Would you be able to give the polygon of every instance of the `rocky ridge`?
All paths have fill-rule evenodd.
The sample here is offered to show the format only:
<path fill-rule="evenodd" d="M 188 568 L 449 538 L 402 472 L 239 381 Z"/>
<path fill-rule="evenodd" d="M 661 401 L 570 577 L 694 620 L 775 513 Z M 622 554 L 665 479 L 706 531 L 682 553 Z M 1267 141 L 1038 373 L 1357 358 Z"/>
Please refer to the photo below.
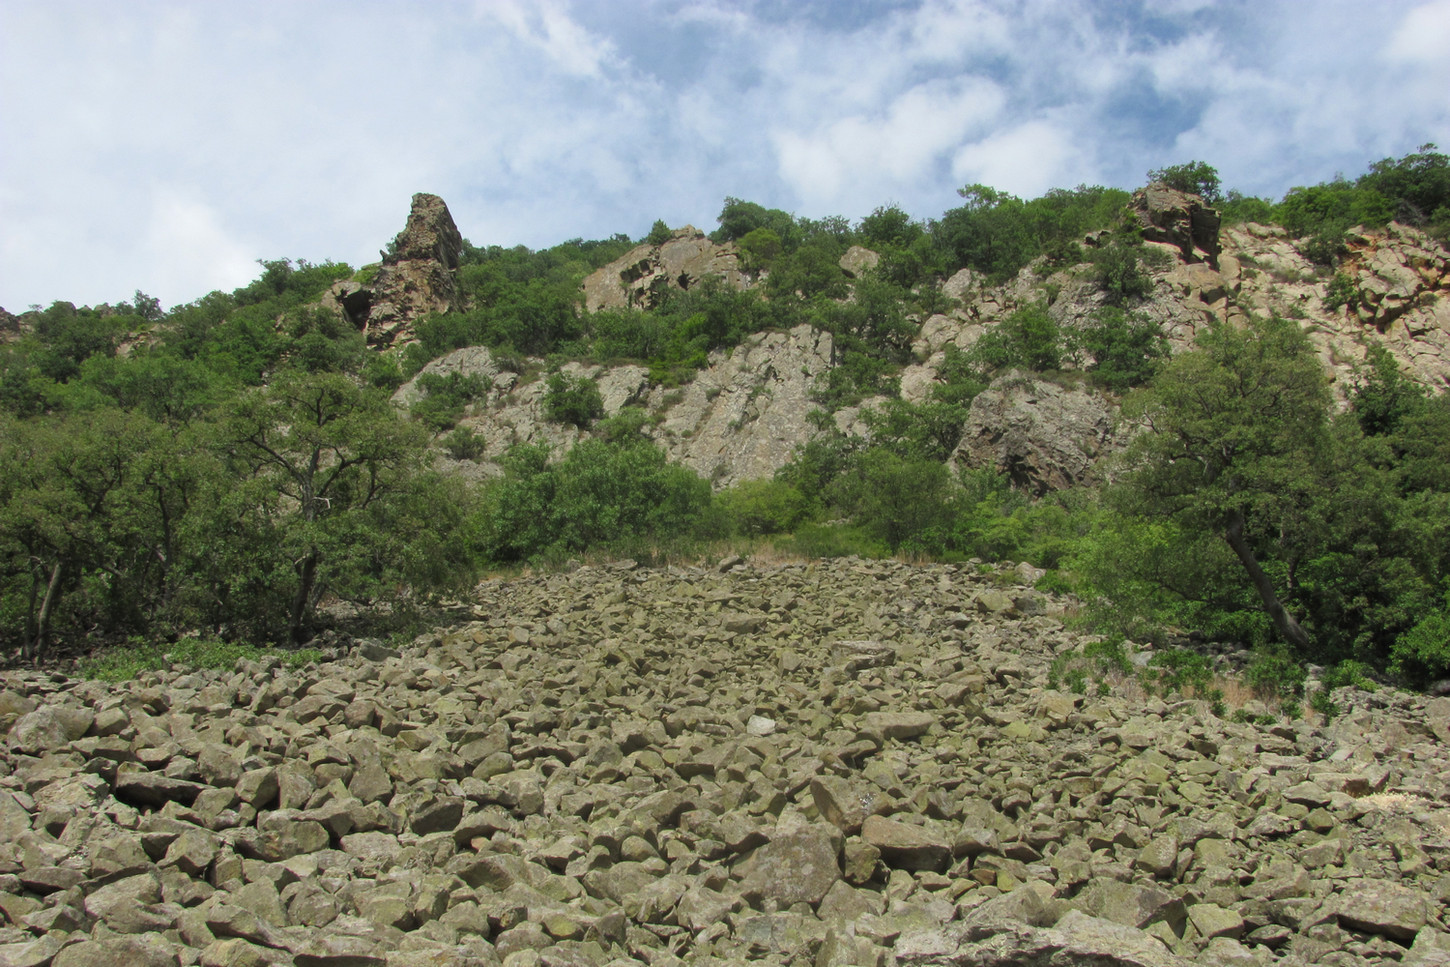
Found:
<path fill-rule="evenodd" d="M 1220 230 L 1217 214 L 1194 196 L 1159 187 L 1138 191 L 1132 203 L 1148 246 L 1166 253 L 1168 264 L 1152 270 L 1155 285 L 1147 299 L 1128 308 L 1160 325 L 1175 353 L 1190 348 L 1199 331 L 1214 320 L 1241 324 L 1252 312 L 1298 319 L 1319 350 L 1328 377 L 1343 399 L 1373 343 L 1387 348 L 1409 376 L 1439 391 L 1450 385 L 1450 253 L 1420 232 L 1398 225 L 1349 237 L 1349 253 L 1340 268 L 1356 297 L 1344 307 L 1326 307 L 1332 276 L 1309 261 L 1280 227 L 1247 224 Z M 811 435 L 812 384 L 834 362 L 830 335 L 800 327 L 787 333 L 758 333 L 732 352 L 712 353 L 709 367 L 680 389 L 652 387 L 640 365 L 565 367 L 598 380 L 610 415 L 624 405 L 643 407 L 651 420 L 644 431 L 670 455 L 720 486 L 773 475 Z M 1098 462 L 1121 446 L 1115 431 L 1116 398 L 1089 387 L 1064 388 L 1034 376 L 1006 374 L 976 400 L 954 463 L 994 466 L 1034 492 L 1069 486 L 1088 478 Z M 1085 327 L 1107 299 L 1084 264 L 1052 271 L 1035 263 L 1004 285 L 992 287 L 964 269 L 941 286 L 954 308 L 920 321 L 913 362 L 901 372 L 901 397 L 914 403 L 928 399 L 949 344 L 967 350 L 990 328 L 1020 307 L 1041 301 L 1066 331 Z M 686 288 L 712 277 L 737 288 L 751 284 L 732 245 L 718 246 L 688 226 L 660 245 L 642 245 L 585 280 L 583 298 L 587 309 L 646 307 L 669 287 Z M 495 392 L 464 422 L 482 436 L 488 448 L 482 468 L 460 468 L 480 476 L 498 472 L 494 462 L 513 442 L 548 443 L 562 453 L 581 433 L 543 420 L 541 384 L 499 375 L 489 353 L 462 349 L 429 365 L 431 370 L 473 369 L 494 379 Z M 843 271 L 853 276 L 869 269 L 874 253 L 856 246 L 842 261 Z M 866 433 L 858 407 L 835 414 L 840 429 Z M 398 393 L 400 402 L 417 394 L 411 385 Z"/>
<path fill-rule="evenodd" d="M 444 201 L 436 195 L 420 193 L 413 195 L 409 217 L 402 232 L 396 236 L 373 277 L 364 283 L 349 279 L 335 283 L 322 300 L 322 306 L 338 312 L 365 336 L 370 346 L 382 348 L 413 341 L 412 323 L 427 315 L 461 308 L 454 276 L 463 252 L 463 239 Z"/>
<path fill-rule="evenodd" d="M 840 965 L 1432 965 L 1450 962 L 1450 699 L 1338 690 L 1345 713 L 1331 722 L 1240 723 L 1216 717 L 1206 703 L 1145 697 L 1128 682 L 1089 696 L 1048 688 L 1050 662 L 1088 643 L 1061 624 L 1066 602 L 1030 588 L 1032 569 L 844 561 L 772 565 L 730 560 L 717 567 L 646 569 L 628 563 L 479 584 L 462 618 L 397 650 L 368 639 L 305 670 L 245 661 L 231 672 L 162 672 L 113 686 L 38 671 L 6 672 L 0 687 L 0 963 L 22 967 L 113 965 L 634 965 L 774 963 Z"/>

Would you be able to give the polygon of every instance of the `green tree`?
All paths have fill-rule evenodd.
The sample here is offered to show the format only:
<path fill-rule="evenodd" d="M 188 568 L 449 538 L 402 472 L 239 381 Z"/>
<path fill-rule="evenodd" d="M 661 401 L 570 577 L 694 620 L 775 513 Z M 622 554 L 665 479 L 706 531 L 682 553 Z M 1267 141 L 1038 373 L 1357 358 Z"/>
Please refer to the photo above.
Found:
<path fill-rule="evenodd" d="M 384 394 L 343 375 L 287 373 L 264 388 L 245 393 L 236 400 L 222 430 L 221 443 L 240 482 L 237 503 L 255 524 L 252 534 L 270 541 L 268 548 L 252 548 L 272 560 L 290 561 L 291 577 L 281 568 L 272 568 L 273 581 L 284 579 L 291 589 L 287 630 L 294 641 L 305 640 L 317 602 L 328 587 L 343 594 L 364 584 L 375 561 L 365 561 L 370 547 L 387 540 L 382 513 L 390 502 L 401 500 L 416 483 L 426 442 L 422 429 L 398 418 Z"/>
<path fill-rule="evenodd" d="M 1149 182 L 1162 183 L 1177 190 L 1198 195 L 1209 204 L 1217 204 L 1222 198 L 1220 191 L 1221 183 L 1217 170 L 1205 162 L 1193 161 L 1151 170 L 1147 174 Z"/>
<path fill-rule="evenodd" d="M 1219 323 L 1201 334 L 1197 348 L 1168 362 L 1153 385 L 1130 396 L 1124 412 L 1151 430 L 1138 437 L 1130 451 L 1131 472 L 1124 482 L 1125 505 L 1136 517 L 1169 519 L 1187 531 L 1218 534 L 1232 549 L 1279 634 L 1294 646 L 1307 649 L 1311 638 L 1283 604 L 1281 591 L 1265 568 L 1255 545 L 1271 547 L 1278 536 L 1292 539 L 1296 528 L 1305 526 L 1304 512 L 1316 483 L 1314 473 L 1328 446 L 1329 397 L 1322 368 L 1307 338 L 1291 321 L 1256 320 L 1243 330 Z"/>
<path fill-rule="evenodd" d="M 604 405 L 597 383 L 590 378 L 556 371 L 547 377 L 542 403 L 544 418 L 551 422 L 569 424 L 583 430 L 604 414 Z"/>

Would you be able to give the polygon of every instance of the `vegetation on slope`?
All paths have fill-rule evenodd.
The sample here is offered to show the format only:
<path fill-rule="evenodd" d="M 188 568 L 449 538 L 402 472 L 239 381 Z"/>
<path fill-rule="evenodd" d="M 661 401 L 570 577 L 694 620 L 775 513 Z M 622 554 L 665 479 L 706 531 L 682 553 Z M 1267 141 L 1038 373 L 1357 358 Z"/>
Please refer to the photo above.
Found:
<path fill-rule="evenodd" d="M 1049 569 L 1048 585 L 1080 593 L 1104 631 L 1148 637 L 1180 628 L 1267 645 L 1288 642 L 1302 658 L 1358 662 L 1419 681 L 1450 673 L 1450 500 L 1442 469 L 1450 459 L 1450 402 L 1407 383 L 1386 353 L 1374 353 L 1346 414 L 1333 413 L 1297 327 L 1263 319 L 1243 331 L 1211 329 L 1196 350 L 1167 361 L 1161 332 L 1132 311 L 1151 286 L 1142 246 L 1119 232 L 1094 249 L 1094 276 L 1113 302 L 1083 329 L 1062 333 L 1042 305 L 1019 308 L 966 353 L 950 351 L 930 400 L 914 405 L 896 398 L 871 416 L 870 440 L 840 434 L 828 412 L 894 387 L 919 319 L 946 306 L 938 282 L 963 267 L 1000 282 L 1035 264 L 1049 269 L 1083 262 L 1082 237 L 1116 225 L 1127 193 L 1086 186 L 1025 200 L 977 184 L 962 189 L 963 205 L 925 222 L 885 205 L 859 221 L 808 219 L 726 198 L 715 239 L 735 241 L 766 284 L 746 292 L 702 284 L 646 312 L 580 312 L 578 282 L 634 244 L 623 236 L 542 250 L 467 247 L 458 279 L 466 310 L 426 318 L 401 356 L 379 356 L 316 300 L 350 266 L 269 260 L 255 283 L 166 311 L 140 292 L 130 304 L 78 309 L 64 302 L 28 314 L 28 333 L 0 350 L 0 638 L 33 654 L 55 639 L 199 636 L 237 641 L 306 641 L 324 601 L 349 600 L 403 610 L 432 592 L 465 585 L 480 568 L 605 551 L 640 554 L 699 541 L 771 541 L 796 552 L 1027 560 Z M 487 385 L 436 377 L 410 416 L 387 404 L 388 393 L 436 356 L 463 345 L 488 345 L 510 366 L 532 357 L 642 361 L 658 384 L 674 385 L 753 332 L 808 323 L 834 334 L 838 364 L 817 386 L 817 434 L 776 477 L 717 493 L 648 443 L 637 411 L 602 421 L 591 385 L 555 374 L 548 386 L 552 418 L 593 429 L 593 436 L 556 461 L 540 448 L 516 447 L 497 482 L 475 487 L 434 472 L 427 458 L 431 435 L 458 458 L 477 452 L 478 440 L 454 425 Z M 972 399 L 996 375 L 1013 368 L 1053 373 L 1064 367 L 1126 399 L 1128 411 L 1161 431 L 1141 440 L 1117 484 L 1029 499 L 991 471 L 947 469 Z M 1331 263 L 1347 227 L 1398 218 L 1444 234 L 1450 197 L 1447 158 L 1428 146 L 1355 179 L 1291 190 L 1280 202 L 1223 194 L 1227 217 L 1277 221 Z M 1197 162 L 1154 171 L 1152 176 L 1215 199 L 1221 190 L 1214 169 Z M 837 263 L 853 243 L 882 255 L 876 271 L 852 282 Z"/>

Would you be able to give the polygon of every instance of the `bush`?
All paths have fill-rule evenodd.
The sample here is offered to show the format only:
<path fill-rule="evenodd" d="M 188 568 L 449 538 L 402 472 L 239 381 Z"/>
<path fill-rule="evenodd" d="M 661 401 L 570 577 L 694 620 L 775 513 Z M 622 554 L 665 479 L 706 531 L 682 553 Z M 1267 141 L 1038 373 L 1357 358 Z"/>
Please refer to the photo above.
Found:
<path fill-rule="evenodd" d="M 1416 684 L 1421 685 L 1450 675 L 1450 590 L 1447 590 L 1443 605 L 1426 616 L 1408 631 L 1399 636 L 1392 646 L 1390 671 Z"/>
<path fill-rule="evenodd" d="M 1140 258 L 1144 252 L 1143 247 L 1118 240 L 1094 250 L 1091 259 L 1095 267 L 1094 278 L 1106 296 L 1109 305 L 1120 306 L 1127 302 L 1140 300 L 1152 293 L 1153 285 L 1151 277 L 1144 269 Z"/>
<path fill-rule="evenodd" d="M 968 361 L 983 378 L 994 372 L 1022 366 L 1037 372 L 1053 371 L 1060 367 L 1064 349 L 1061 331 L 1043 303 L 1036 303 L 1017 310 L 980 338 L 967 353 Z"/>
<path fill-rule="evenodd" d="M 445 374 L 425 373 L 419 375 L 416 386 L 426 394 L 411 407 L 411 414 L 435 431 L 445 430 L 454 426 L 470 403 L 484 396 L 492 387 L 491 380 L 479 374 L 466 374 L 455 370 Z"/>
<path fill-rule="evenodd" d="M 551 422 L 569 424 L 581 429 L 587 429 L 592 422 L 605 414 L 603 402 L 596 380 L 557 372 L 547 376 L 546 389 L 542 401 L 544 418 Z"/>
<path fill-rule="evenodd" d="M 1215 204 L 1221 200 L 1220 189 L 1221 182 L 1216 169 L 1204 162 L 1195 161 L 1151 170 L 1146 174 L 1150 182 L 1158 182 L 1180 191 L 1198 195 L 1208 204 Z"/>
<path fill-rule="evenodd" d="M 1261 650 L 1244 672 L 1244 679 L 1257 693 L 1266 698 L 1276 698 L 1286 703 L 1302 697 L 1307 676 L 1305 668 L 1287 650 Z"/>
<path fill-rule="evenodd" d="M 1098 311 L 1080 336 L 1081 345 L 1094 359 L 1088 373 L 1093 382 L 1118 393 L 1149 382 L 1157 370 L 1160 361 L 1168 356 L 1167 340 L 1158 324 L 1149 320 L 1127 314 L 1115 307 L 1104 307 Z"/>
<path fill-rule="evenodd" d="M 789 532 L 798 526 L 808 513 L 810 501 L 795 487 L 782 481 L 770 480 L 755 480 L 743 482 L 716 495 L 716 499 L 733 532 L 748 536 L 757 536 Z"/>
<path fill-rule="evenodd" d="M 486 445 L 484 438 L 469 428 L 460 426 L 455 428 L 443 441 L 443 447 L 452 459 L 463 461 L 477 461 L 485 453 Z"/>

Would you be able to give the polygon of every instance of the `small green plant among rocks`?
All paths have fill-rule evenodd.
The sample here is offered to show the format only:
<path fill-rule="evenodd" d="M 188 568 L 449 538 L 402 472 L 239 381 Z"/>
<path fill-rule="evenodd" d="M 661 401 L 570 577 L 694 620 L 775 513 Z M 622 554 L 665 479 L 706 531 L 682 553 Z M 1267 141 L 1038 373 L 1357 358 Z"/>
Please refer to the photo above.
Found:
<path fill-rule="evenodd" d="M 143 672 L 177 669 L 232 669 L 240 660 L 261 661 L 278 657 L 287 668 L 299 668 L 322 659 L 318 649 L 275 650 L 244 643 L 198 638 L 184 638 L 176 642 L 147 641 L 139 637 L 132 637 L 126 645 L 113 647 L 78 663 L 77 671 L 82 677 L 109 682 L 121 682 L 133 680 Z"/>

